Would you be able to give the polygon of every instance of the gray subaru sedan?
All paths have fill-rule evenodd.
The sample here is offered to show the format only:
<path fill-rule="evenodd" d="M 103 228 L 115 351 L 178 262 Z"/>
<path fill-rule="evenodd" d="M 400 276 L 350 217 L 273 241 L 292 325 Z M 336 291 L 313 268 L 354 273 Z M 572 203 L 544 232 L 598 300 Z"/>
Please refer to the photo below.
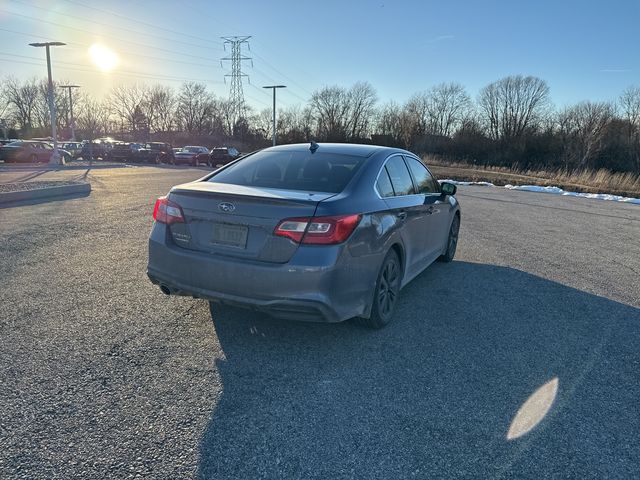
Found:
<path fill-rule="evenodd" d="M 154 222 L 149 241 L 148 277 L 166 294 L 192 296 L 209 300 L 213 314 L 218 303 L 253 308 L 281 318 L 337 322 L 357 316 L 369 327 L 380 328 L 392 319 L 400 289 L 436 260 L 452 261 L 456 250 L 460 221 L 460 208 L 455 198 L 456 186 L 445 182 L 440 185 L 418 157 L 405 150 L 369 145 L 310 143 L 267 148 L 239 159 L 199 180 L 173 187 L 167 196 L 157 199 L 153 214 Z"/>

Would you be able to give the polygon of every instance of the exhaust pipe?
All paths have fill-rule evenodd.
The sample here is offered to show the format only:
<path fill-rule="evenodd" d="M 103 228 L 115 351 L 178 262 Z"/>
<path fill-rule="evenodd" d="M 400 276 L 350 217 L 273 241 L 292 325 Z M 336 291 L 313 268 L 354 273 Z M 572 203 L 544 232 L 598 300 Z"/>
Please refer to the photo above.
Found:
<path fill-rule="evenodd" d="M 166 295 L 170 295 L 171 293 L 171 292 L 170 288 L 165 285 L 160 285 L 160 290 Z"/>

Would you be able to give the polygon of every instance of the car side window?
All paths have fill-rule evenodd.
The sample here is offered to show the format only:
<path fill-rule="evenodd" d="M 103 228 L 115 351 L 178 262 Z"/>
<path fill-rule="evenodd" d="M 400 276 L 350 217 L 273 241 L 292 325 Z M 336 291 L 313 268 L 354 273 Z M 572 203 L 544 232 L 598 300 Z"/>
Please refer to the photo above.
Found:
<path fill-rule="evenodd" d="M 402 157 L 397 154 L 387 161 L 386 168 L 388 173 L 396 196 L 411 195 L 415 193 L 412 180 L 408 170 Z"/>
<path fill-rule="evenodd" d="M 435 180 L 424 165 L 414 158 L 406 157 L 406 161 L 411 171 L 419 194 L 427 194 L 440 193 L 440 190 Z"/>
<path fill-rule="evenodd" d="M 376 183 L 376 188 L 379 194 L 382 198 L 394 196 L 394 192 L 389 176 L 387 172 L 386 167 L 383 167 L 379 175 L 378 179 Z"/>

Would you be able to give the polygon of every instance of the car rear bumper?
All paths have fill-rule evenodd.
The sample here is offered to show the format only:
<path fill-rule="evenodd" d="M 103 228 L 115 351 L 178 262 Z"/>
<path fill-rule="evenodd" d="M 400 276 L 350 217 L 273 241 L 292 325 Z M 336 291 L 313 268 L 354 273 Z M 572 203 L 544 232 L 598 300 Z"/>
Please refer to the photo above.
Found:
<path fill-rule="evenodd" d="M 339 322 L 355 316 L 368 316 L 380 258 L 374 255 L 353 257 L 343 245 L 324 247 L 320 256 L 317 247 L 300 247 L 287 264 L 276 264 L 225 257 L 192 251 L 173 245 L 171 239 L 167 238 L 165 225 L 155 223 L 149 242 L 149 260 L 147 274 L 152 282 L 172 294 L 190 296 L 253 309 L 281 318 L 305 321 Z"/>
<path fill-rule="evenodd" d="M 174 163 L 177 164 L 191 164 L 195 162 L 195 158 L 193 157 L 174 157 Z"/>

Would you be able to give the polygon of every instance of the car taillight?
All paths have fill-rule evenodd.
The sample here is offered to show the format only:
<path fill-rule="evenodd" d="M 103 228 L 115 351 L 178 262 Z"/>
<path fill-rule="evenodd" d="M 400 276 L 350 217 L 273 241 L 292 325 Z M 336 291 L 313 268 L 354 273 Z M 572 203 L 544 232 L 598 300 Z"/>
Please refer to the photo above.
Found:
<path fill-rule="evenodd" d="M 153 212 L 153 217 L 155 221 L 169 225 L 175 223 L 184 223 L 184 217 L 180 206 L 175 203 L 168 200 L 167 197 L 161 197 L 156 200 Z"/>
<path fill-rule="evenodd" d="M 285 237 L 302 244 L 336 244 L 345 242 L 360 222 L 361 215 L 353 215 L 332 216 L 318 217 L 305 217 L 291 218 L 283 220 L 278 224 L 274 231 L 274 235 Z"/>

